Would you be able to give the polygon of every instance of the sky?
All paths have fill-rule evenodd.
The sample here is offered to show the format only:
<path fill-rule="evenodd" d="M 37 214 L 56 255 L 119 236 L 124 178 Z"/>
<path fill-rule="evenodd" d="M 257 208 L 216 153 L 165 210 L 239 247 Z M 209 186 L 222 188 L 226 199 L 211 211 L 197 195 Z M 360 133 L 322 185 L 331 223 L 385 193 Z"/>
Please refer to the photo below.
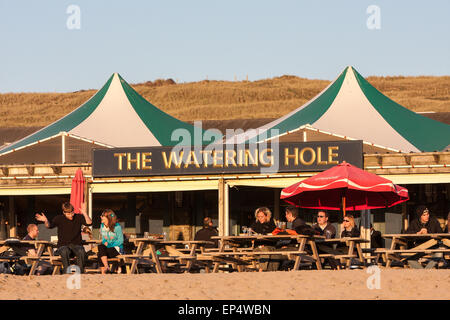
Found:
<path fill-rule="evenodd" d="M 365 77 L 373 75 L 384 76 L 450 75 L 450 0 L 425 1 L 381 0 L 302 1 L 298 0 L 259 1 L 173 0 L 158 1 L 130 0 L 126 1 L 104 0 L 42 0 L 38 1 L 0 0 L 0 93 L 13 92 L 70 92 L 85 89 L 99 89 L 115 71 L 130 83 L 136 83 L 171 78 L 178 82 L 209 80 L 258 80 L 288 74 L 306 78 L 332 80 L 349 64 Z"/>

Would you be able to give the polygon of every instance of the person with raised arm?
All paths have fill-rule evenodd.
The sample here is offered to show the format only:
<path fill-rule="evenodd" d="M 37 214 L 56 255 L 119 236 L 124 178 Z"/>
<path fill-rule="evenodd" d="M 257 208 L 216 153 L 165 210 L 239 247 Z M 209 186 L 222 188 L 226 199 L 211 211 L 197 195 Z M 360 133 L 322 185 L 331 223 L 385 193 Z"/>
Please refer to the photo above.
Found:
<path fill-rule="evenodd" d="M 83 203 L 81 209 L 81 214 L 74 214 L 74 207 L 68 202 L 64 202 L 62 205 L 62 214 L 55 217 L 50 222 L 47 218 L 44 213 L 36 213 L 35 217 L 37 221 L 43 222 L 47 228 L 51 229 L 56 227 L 58 228 L 57 232 L 58 240 L 56 254 L 61 256 L 63 267 L 62 273 L 66 273 L 68 271 L 69 263 L 71 257 L 76 257 L 77 264 L 80 269 L 80 272 L 83 273 L 86 259 L 86 254 L 82 244 L 81 230 L 83 225 L 88 226 L 92 225 L 92 219 L 87 215 L 86 208 L 86 203 Z"/>

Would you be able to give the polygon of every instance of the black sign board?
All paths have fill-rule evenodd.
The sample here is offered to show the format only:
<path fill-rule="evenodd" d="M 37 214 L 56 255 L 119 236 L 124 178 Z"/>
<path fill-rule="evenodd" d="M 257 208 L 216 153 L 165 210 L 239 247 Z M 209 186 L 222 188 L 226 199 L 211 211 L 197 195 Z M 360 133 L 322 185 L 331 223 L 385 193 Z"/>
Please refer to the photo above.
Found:
<path fill-rule="evenodd" d="M 287 143 L 265 143 L 246 145 L 219 145 L 197 146 L 116 148 L 110 149 L 97 149 L 93 151 L 93 177 L 115 177 L 173 175 L 259 173 L 268 174 L 288 172 L 322 171 L 344 161 L 360 168 L 363 168 L 362 140 L 356 141 L 330 141 Z"/>

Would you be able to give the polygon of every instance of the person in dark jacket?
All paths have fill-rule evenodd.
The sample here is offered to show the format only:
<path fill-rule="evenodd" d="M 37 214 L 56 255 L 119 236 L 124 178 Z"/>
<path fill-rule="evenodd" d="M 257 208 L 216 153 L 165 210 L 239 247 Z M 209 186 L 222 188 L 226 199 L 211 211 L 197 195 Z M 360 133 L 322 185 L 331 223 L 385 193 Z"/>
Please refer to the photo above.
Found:
<path fill-rule="evenodd" d="M 272 218 L 272 214 L 270 210 L 266 207 L 261 207 L 255 210 L 255 215 L 256 221 L 253 222 L 250 227 L 253 231 L 259 234 L 266 234 L 270 233 L 276 229 L 276 226 Z"/>
<path fill-rule="evenodd" d="M 346 215 L 343 220 L 341 236 L 341 238 L 348 237 L 358 237 L 360 236 L 360 232 L 358 228 L 356 227 L 353 215 L 351 214 L 346 214 Z"/>
<path fill-rule="evenodd" d="M 266 207 L 260 207 L 255 210 L 255 216 L 256 220 L 250 227 L 253 231 L 259 234 L 266 234 L 270 233 L 276 229 L 275 223 L 272 218 L 272 214 L 270 210 Z M 269 255 L 261 255 L 259 261 L 259 271 L 277 271 L 279 264 L 279 262 L 271 260 Z M 269 245 L 263 241 L 255 241 L 255 251 L 273 251 L 275 247 L 271 245 Z"/>
<path fill-rule="evenodd" d="M 370 225 L 370 231 L 371 243 L 371 247 L 372 249 L 379 248 L 384 248 L 382 236 L 380 231 L 375 230 L 372 225 L 371 223 Z"/>
<path fill-rule="evenodd" d="M 332 224 L 328 222 L 329 216 L 328 212 L 324 210 L 319 210 L 317 216 L 317 223 L 312 226 L 312 227 L 316 235 L 325 236 L 326 239 L 331 239 L 335 238 L 336 234 L 336 229 Z M 324 258 L 324 264 L 328 263 L 332 269 L 337 269 L 338 263 L 334 258 Z M 333 245 L 322 244 L 317 246 L 319 253 L 327 253 L 327 249 L 332 251 Z"/>
<path fill-rule="evenodd" d="M 423 205 L 419 205 L 416 210 L 417 217 L 410 225 L 406 231 L 407 234 L 420 234 L 437 233 L 441 233 L 443 232 L 438 221 L 434 216 L 430 216 L 429 209 Z"/>
<path fill-rule="evenodd" d="M 68 202 L 64 202 L 62 205 L 63 214 L 55 216 L 52 221 L 48 220 L 44 213 L 37 213 L 35 217 L 37 221 L 44 222 L 46 228 L 52 228 L 57 227 L 58 241 L 56 254 L 61 256 L 63 267 L 63 274 L 68 271 L 70 257 L 75 256 L 81 273 L 84 273 L 84 269 L 86 258 L 86 254 L 83 246 L 82 245 L 82 240 L 81 233 L 82 225 L 88 226 L 92 225 L 92 220 L 87 214 L 86 207 L 86 203 L 82 203 L 81 214 L 75 214 L 73 206 Z"/>
<path fill-rule="evenodd" d="M 198 231 L 197 232 L 194 238 L 195 241 L 211 241 L 215 243 L 213 244 L 205 245 L 205 248 L 209 248 L 218 247 L 218 240 L 212 240 L 211 237 L 219 235 L 218 234 L 217 229 L 213 227 L 213 223 L 211 218 L 209 217 L 205 217 L 203 221 L 203 228 Z"/>
<path fill-rule="evenodd" d="M 319 210 L 318 212 L 317 219 L 317 223 L 312 226 L 312 227 L 317 235 L 325 236 L 327 238 L 325 239 L 330 239 L 335 238 L 336 234 L 336 230 L 334 226 L 330 223 L 328 221 L 329 215 L 327 214 L 329 213 L 324 210 Z"/>
<path fill-rule="evenodd" d="M 285 214 L 286 220 L 292 224 L 291 229 L 296 231 L 297 234 L 308 235 L 314 235 L 314 231 L 311 226 L 307 225 L 300 217 L 299 219 L 299 212 L 297 207 L 293 206 L 288 206 L 286 209 Z"/>

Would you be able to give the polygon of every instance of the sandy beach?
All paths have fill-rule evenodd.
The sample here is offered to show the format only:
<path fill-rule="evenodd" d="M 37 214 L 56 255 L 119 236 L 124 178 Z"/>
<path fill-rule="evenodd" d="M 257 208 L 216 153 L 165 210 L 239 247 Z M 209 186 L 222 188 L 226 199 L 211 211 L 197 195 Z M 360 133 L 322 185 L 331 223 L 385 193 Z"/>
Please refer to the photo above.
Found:
<path fill-rule="evenodd" d="M 80 289 L 68 289 L 67 282 L 69 275 L 49 276 L 24 276 L 0 275 L 0 300 L 33 300 L 37 299 L 50 300 L 97 300 L 101 299 L 138 300 L 248 300 L 303 300 L 368 299 L 389 300 L 393 299 L 408 300 L 419 299 L 450 300 L 450 270 L 434 270 L 386 269 L 381 267 L 379 289 L 369 289 L 367 285 L 368 278 L 372 276 L 366 270 L 316 271 L 249 273 L 187 274 L 95 275 L 97 274 L 81 275 L 80 282 Z M 376 286 L 376 281 L 371 281 L 372 286 Z"/>

